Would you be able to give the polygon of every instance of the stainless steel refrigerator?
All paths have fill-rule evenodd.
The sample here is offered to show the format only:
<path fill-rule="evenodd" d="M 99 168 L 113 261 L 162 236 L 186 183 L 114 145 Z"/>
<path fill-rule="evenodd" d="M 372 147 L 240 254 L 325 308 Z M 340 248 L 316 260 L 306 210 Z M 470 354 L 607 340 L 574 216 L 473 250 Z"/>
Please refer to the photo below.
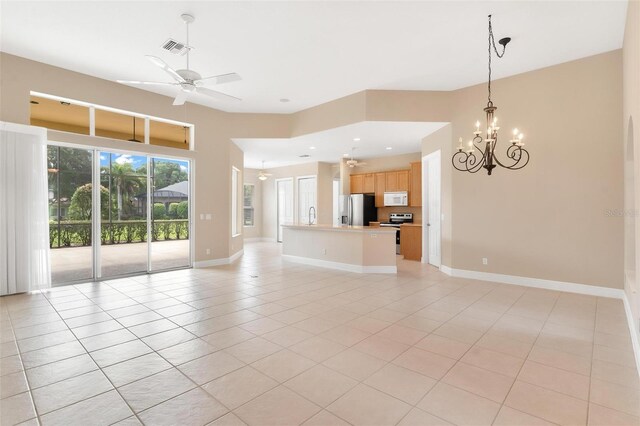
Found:
<path fill-rule="evenodd" d="M 340 207 L 341 225 L 363 226 L 369 226 L 369 222 L 373 221 L 377 221 L 377 209 L 375 206 L 375 196 L 367 194 L 353 194 L 349 195 L 341 196 L 340 201 Z"/>

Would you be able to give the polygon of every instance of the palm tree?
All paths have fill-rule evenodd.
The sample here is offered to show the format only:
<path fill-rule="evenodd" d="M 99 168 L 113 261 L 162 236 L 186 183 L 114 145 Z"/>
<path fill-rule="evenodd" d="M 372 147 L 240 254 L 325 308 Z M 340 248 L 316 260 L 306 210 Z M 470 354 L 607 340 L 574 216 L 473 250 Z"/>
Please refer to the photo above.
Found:
<path fill-rule="evenodd" d="M 111 176 L 113 184 L 116 186 L 117 202 L 118 221 L 120 221 L 122 216 L 124 201 L 129 201 L 140 187 L 140 176 L 138 176 L 130 163 L 118 164 L 120 163 L 113 163 L 111 170 Z"/>

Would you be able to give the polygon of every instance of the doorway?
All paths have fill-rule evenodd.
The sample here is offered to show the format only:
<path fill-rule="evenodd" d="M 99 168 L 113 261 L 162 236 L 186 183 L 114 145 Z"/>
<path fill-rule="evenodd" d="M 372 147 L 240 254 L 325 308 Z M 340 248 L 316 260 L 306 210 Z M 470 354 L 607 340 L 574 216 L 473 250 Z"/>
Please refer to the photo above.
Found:
<path fill-rule="evenodd" d="M 441 151 L 438 150 L 422 158 L 423 183 L 423 225 L 423 261 L 437 267 L 441 266 Z"/>
<path fill-rule="evenodd" d="M 277 242 L 282 242 L 282 225 L 288 223 L 293 223 L 294 219 L 293 185 L 293 178 L 276 179 L 277 211 Z"/>

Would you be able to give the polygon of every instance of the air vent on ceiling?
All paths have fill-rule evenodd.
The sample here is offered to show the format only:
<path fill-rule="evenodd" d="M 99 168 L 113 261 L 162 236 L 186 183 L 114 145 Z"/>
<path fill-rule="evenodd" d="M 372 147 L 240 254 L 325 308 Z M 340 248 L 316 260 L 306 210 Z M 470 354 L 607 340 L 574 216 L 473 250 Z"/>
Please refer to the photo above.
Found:
<path fill-rule="evenodd" d="M 162 48 L 174 54 L 185 55 L 189 49 L 189 48 L 186 44 L 170 38 L 163 44 Z"/>
<path fill-rule="evenodd" d="M 299 155 L 300 158 L 308 158 L 311 156 L 307 154 L 302 154 L 304 155 Z"/>

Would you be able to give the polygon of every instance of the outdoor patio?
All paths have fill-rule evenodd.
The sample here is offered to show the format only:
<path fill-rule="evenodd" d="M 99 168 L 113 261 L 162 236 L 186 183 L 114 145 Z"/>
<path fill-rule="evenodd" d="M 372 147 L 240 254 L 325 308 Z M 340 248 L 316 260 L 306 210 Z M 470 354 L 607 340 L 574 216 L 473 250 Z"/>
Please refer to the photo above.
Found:
<path fill-rule="evenodd" d="M 145 272 L 147 268 L 147 243 L 124 243 L 122 244 L 104 245 L 100 248 L 101 256 L 102 278 L 120 276 L 137 272 Z M 52 281 L 54 286 L 80 280 L 92 279 L 92 247 L 88 246 L 72 247 L 56 248 L 51 250 L 51 259 Z M 189 266 L 189 240 L 180 240 L 158 241 L 151 243 L 151 270 L 162 270 Z"/>

